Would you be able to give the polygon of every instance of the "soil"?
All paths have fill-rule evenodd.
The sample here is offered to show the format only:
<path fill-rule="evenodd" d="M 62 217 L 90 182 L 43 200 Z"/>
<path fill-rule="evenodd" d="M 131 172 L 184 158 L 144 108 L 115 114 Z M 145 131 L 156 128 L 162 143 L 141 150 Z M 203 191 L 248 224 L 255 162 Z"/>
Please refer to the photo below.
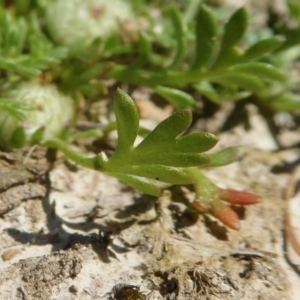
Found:
<path fill-rule="evenodd" d="M 284 228 L 286 211 L 290 206 L 292 230 L 300 239 L 299 228 L 300 198 L 297 194 L 297 175 L 291 175 L 299 160 L 299 148 L 290 146 L 299 142 L 299 129 L 283 131 L 276 137 L 291 145 L 284 149 L 279 147 L 266 122 L 253 105 L 247 105 L 244 112 L 247 116 L 248 127 L 242 122 L 219 134 L 220 142 L 217 148 L 244 144 L 247 151 L 243 159 L 228 166 L 204 171 L 220 187 L 252 191 L 263 197 L 261 203 L 247 208 L 234 207 L 241 220 L 241 230 L 236 232 L 226 228 L 212 217 L 191 212 L 186 203 L 193 198 L 193 192 L 187 187 L 175 187 L 164 191 L 159 199 L 140 194 L 114 179 L 95 171 L 80 168 L 61 157 L 52 164 L 49 153 L 44 148 L 0 153 L 1 177 L 0 211 L 1 259 L 0 290 L 1 300 L 16 299 L 171 299 L 299 299 L 299 259 L 286 237 Z M 228 120 L 231 110 L 226 103 L 218 112 L 205 121 L 205 128 L 211 132 L 218 131 Z M 144 105 L 149 109 L 149 103 L 139 102 L 140 112 Z M 204 127 L 203 122 L 194 123 L 194 128 Z M 283 201 L 288 188 L 290 202 Z M 157 108 L 162 114 L 169 110 Z"/>

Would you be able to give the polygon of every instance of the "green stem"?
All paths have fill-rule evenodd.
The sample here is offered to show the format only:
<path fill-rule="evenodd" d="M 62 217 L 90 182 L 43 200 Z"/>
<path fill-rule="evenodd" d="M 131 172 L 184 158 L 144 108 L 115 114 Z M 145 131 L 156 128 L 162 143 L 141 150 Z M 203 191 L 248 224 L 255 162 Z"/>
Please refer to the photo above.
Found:
<path fill-rule="evenodd" d="M 151 71 L 140 69 L 133 68 L 129 66 L 123 65 L 115 65 L 112 69 L 108 74 L 108 78 L 112 78 L 121 82 L 125 82 L 130 84 L 141 85 L 152 87 L 159 85 L 163 85 L 177 87 L 183 87 L 187 85 L 192 84 L 198 83 L 205 80 L 213 82 L 217 80 L 220 76 L 224 76 L 231 71 L 226 68 L 214 71 L 203 69 L 194 69 L 186 71 L 173 71 L 169 70 L 157 71 Z"/>
<path fill-rule="evenodd" d="M 96 170 L 101 170 L 105 169 L 105 165 L 106 163 L 104 159 L 99 155 L 96 156 L 91 158 L 86 157 L 81 153 L 71 149 L 70 145 L 61 140 L 57 139 L 51 139 L 43 143 L 44 146 L 51 148 L 55 148 L 60 150 L 61 151 L 70 159 L 81 166 L 91 169 Z"/>
<path fill-rule="evenodd" d="M 91 129 L 84 131 L 74 134 L 70 137 L 70 142 L 73 142 L 81 139 L 94 138 L 101 138 L 103 137 L 103 133 L 98 129 Z"/>
<path fill-rule="evenodd" d="M 115 65 L 112 69 L 108 74 L 108 77 L 113 78 L 119 81 L 128 83 L 133 84 L 151 86 L 161 85 L 180 86 L 184 86 L 191 83 L 196 83 L 204 79 L 204 72 L 201 70 L 179 71 L 180 72 L 172 71 L 150 71 L 138 69 L 131 68 L 127 66 L 123 65 Z"/>

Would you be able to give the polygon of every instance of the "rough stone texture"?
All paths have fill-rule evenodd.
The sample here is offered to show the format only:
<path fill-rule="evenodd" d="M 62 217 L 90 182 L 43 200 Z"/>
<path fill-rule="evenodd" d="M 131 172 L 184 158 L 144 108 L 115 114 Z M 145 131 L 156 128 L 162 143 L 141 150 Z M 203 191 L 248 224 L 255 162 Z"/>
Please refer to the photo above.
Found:
<path fill-rule="evenodd" d="M 237 125 L 226 132 L 218 134 L 220 141 L 215 149 L 236 145 L 245 145 L 247 152 L 241 161 L 221 168 L 206 170 L 205 174 L 221 187 L 252 191 L 260 195 L 262 200 L 261 204 L 244 208 L 234 207 L 241 220 L 241 229 L 238 233 L 228 229 L 210 216 L 192 213 L 187 206 L 193 197 L 193 191 L 188 187 L 174 187 L 164 191 L 158 199 L 140 194 L 117 181 L 98 172 L 80 168 L 59 159 L 48 174 L 49 165 L 45 160 L 45 152 L 32 152 L 24 162 L 25 153 L 16 152 L 0 154 L 0 161 L 6 171 L 18 169 L 10 175 L 27 174 L 18 178 L 10 178 L 1 190 L 0 205 L 5 205 L 4 199 L 17 188 L 29 190 L 34 186 L 41 187 L 35 192 L 21 195 L 11 207 L 3 212 L 0 219 L 0 300 L 17 299 L 44 300 L 127 299 L 167 300 L 228 299 L 247 300 L 262 299 L 299 300 L 299 257 L 294 253 L 284 233 L 286 210 L 290 206 L 292 228 L 299 229 L 299 193 L 291 193 L 292 203 L 283 201 L 283 196 L 290 183 L 291 173 L 290 169 L 299 158 L 298 148 L 279 150 L 264 120 L 250 105 L 247 109 L 250 127 L 246 129 L 243 125 Z M 214 132 L 230 110 L 220 110 L 216 124 L 211 118 L 205 123 Z M 293 134 L 299 142 L 300 133 L 296 130 Z M 299 231 L 295 230 L 296 238 L 300 238 Z"/>
<path fill-rule="evenodd" d="M 55 287 L 59 286 L 60 283 L 65 282 L 69 279 L 75 278 L 80 272 L 82 268 L 82 261 L 76 251 L 69 250 L 67 251 L 58 252 L 40 257 L 34 257 L 21 260 L 5 270 L 0 276 L 1 286 L 1 299 L 47 299 L 51 298 L 52 294 L 56 292 Z"/>

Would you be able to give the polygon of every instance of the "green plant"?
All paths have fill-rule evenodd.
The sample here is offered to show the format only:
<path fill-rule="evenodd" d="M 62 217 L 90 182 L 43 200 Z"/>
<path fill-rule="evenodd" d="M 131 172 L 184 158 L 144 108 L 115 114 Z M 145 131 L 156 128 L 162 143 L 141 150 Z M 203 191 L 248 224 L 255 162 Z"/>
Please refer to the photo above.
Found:
<path fill-rule="evenodd" d="M 158 196 L 163 189 L 172 185 L 193 185 L 196 193 L 196 200 L 190 205 L 196 210 L 212 214 L 230 228 L 239 229 L 238 216 L 222 200 L 241 205 L 258 203 L 258 197 L 250 193 L 219 189 L 197 168 L 216 167 L 233 161 L 241 155 L 241 148 L 231 148 L 212 154 L 205 153 L 217 143 L 217 137 L 208 133 L 197 133 L 182 135 L 190 126 L 192 119 L 190 110 L 180 110 L 158 125 L 139 145 L 134 145 L 139 129 L 139 120 L 136 108 L 130 97 L 120 90 L 116 94 L 114 102 L 118 135 L 118 145 L 113 155 L 108 157 L 103 151 L 92 159 L 71 149 L 71 144 L 74 140 L 90 135 L 102 135 L 97 131 L 78 133 L 65 122 L 71 119 L 78 99 L 93 101 L 108 90 L 106 79 L 139 86 L 146 86 L 169 101 L 178 109 L 190 107 L 196 111 L 197 103 L 188 91 L 197 92 L 216 103 L 243 99 L 251 96 L 259 98 L 268 105 L 263 96 L 274 86 L 286 87 L 286 74 L 277 69 L 270 53 L 276 49 L 284 53 L 286 45 L 281 37 L 272 37 L 257 41 L 250 45 L 241 44 L 247 28 L 248 15 L 243 7 L 232 15 L 222 31 L 212 10 L 196 1 L 183 5 L 183 12 L 173 7 L 162 14 L 161 33 L 151 29 L 139 33 L 137 45 L 134 39 L 124 42 L 116 31 L 115 24 L 111 36 L 92 33 L 85 43 L 81 34 L 79 41 L 62 41 L 56 37 L 54 31 L 59 31 L 55 9 L 51 11 L 52 1 L 15 1 L 13 13 L 0 4 L 0 67 L 2 71 L 0 88 L 2 96 L 0 103 L 1 113 L 0 122 L 9 124 L 9 130 L 2 132 L 1 147 L 7 148 L 36 143 L 62 150 L 73 161 L 85 167 L 100 171 L 117 178 L 136 189 L 147 194 Z M 30 117 L 37 115 L 41 105 L 36 105 L 18 96 L 19 83 L 30 82 L 23 85 L 36 86 L 46 92 L 49 82 L 58 86 L 50 98 L 53 105 L 66 105 L 71 108 L 67 117 L 63 117 L 57 124 L 59 129 L 54 131 L 42 123 L 34 126 Z M 150 5 L 145 2 L 138 7 L 150 22 L 155 22 L 147 12 Z M 65 102 L 58 100 L 65 97 L 61 92 L 75 99 L 74 104 L 70 99 Z M 51 107 L 45 112 L 50 115 L 57 112 Z M 45 24 L 41 21 L 47 14 L 48 20 Z M 56 11 L 61 16 L 65 11 Z M 81 21 L 73 18 L 72 22 Z M 57 101 L 52 101 L 53 94 Z"/>
<path fill-rule="evenodd" d="M 269 55 L 263 59 L 279 69 L 284 73 L 288 75 L 285 82 L 281 84 L 277 84 L 274 82 L 270 82 L 267 89 L 260 91 L 256 91 L 254 99 L 258 105 L 271 109 L 273 111 L 287 111 L 293 113 L 298 111 L 300 107 L 299 85 L 300 81 L 299 71 L 297 66 L 300 56 L 300 18 L 299 20 L 300 5 L 299 1 L 287 0 L 286 3 L 289 9 L 289 23 L 283 22 L 282 20 L 278 20 L 273 26 L 273 34 L 279 34 L 285 38 L 285 42 Z M 293 24 L 290 23 L 293 19 Z"/>
<path fill-rule="evenodd" d="M 239 45 L 247 29 L 248 17 L 247 11 L 243 8 L 236 11 L 227 22 L 222 33 L 213 12 L 206 5 L 201 5 L 190 28 L 185 20 L 184 15 L 174 8 L 169 11 L 171 18 L 176 40 L 171 44 L 175 51 L 170 50 L 167 55 L 172 58 L 171 60 L 162 54 L 160 60 L 156 59 L 158 54 L 153 52 L 148 36 L 143 34 L 140 35 L 137 60 L 129 65 L 116 64 L 108 74 L 108 77 L 132 84 L 148 86 L 168 100 L 178 108 L 187 107 L 197 107 L 194 99 L 182 90 L 191 87 L 212 101 L 217 103 L 242 99 L 254 94 L 268 89 L 269 83 L 282 84 L 287 80 L 286 75 L 272 64 L 261 59 L 283 44 L 284 40 L 282 37 L 272 37 L 258 41 L 242 50 Z M 170 40 L 170 36 L 166 37 L 167 33 L 163 32 L 165 40 Z M 191 45 L 195 48 L 191 51 Z"/>
<path fill-rule="evenodd" d="M 115 94 L 114 104 L 118 136 L 118 144 L 114 153 L 109 159 L 103 151 L 92 158 L 71 149 L 69 145 L 60 139 L 50 139 L 43 142 L 45 146 L 59 149 L 64 152 L 66 156 L 82 166 L 99 171 L 117 178 L 132 187 L 144 193 L 155 196 L 159 196 L 162 189 L 172 185 L 185 185 L 194 184 L 197 197 L 192 204 L 194 208 L 203 212 L 211 213 L 231 229 L 239 229 L 238 217 L 231 208 L 223 204 L 222 200 L 241 205 L 258 203 L 258 197 L 250 193 L 219 189 L 198 170 L 195 166 L 217 167 L 231 162 L 241 155 L 241 148 L 229 148 L 211 155 L 202 153 L 212 148 L 216 144 L 218 139 L 213 135 L 208 133 L 193 133 L 182 135 L 190 126 L 192 119 L 190 110 L 180 110 L 162 122 L 152 131 L 137 146 L 133 145 L 138 135 L 139 125 L 139 119 L 137 110 L 131 98 L 120 89 Z"/>
<path fill-rule="evenodd" d="M 102 0 L 91 1 L 88 30 L 89 34 L 83 35 L 73 28 L 81 27 L 82 19 L 71 17 L 80 13 L 81 6 L 72 5 L 73 15 L 69 9 L 59 9 L 60 5 L 70 5 L 66 2 L 39 1 L 27 1 L 25 5 L 15 1 L 15 15 L 6 10 L 3 4 L 1 9 L 0 67 L 6 72 L 1 85 L 6 89 L 15 82 L 40 76 L 59 84 L 59 89 L 77 98 L 82 96 L 92 99 L 107 92 L 106 79 L 113 79 L 119 82 L 148 87 L 171 103 L 178 109 L 190 107 L 197 111 L 198 104 L 194 96 L 201 97 L 217 103 L 247 99 L 271 110 L 286 110 L 293 111 L 299 107 L 299 101 L 296 86 L 299 80 L 290 76 L 293 63 L 299 56 L 293 47 L 299 45 L 299 30 L 268 31 L 262 38 L 248 28 L 248 14 L 245 8 L 238 9 L 229 19 L 223 28 L 213 10 L 197 1 L 185 2 L 181 11 L 175 6 L 162 10 L 158 20 L 151 17 L 152 7 L 144 1 L 135 1 L 136 11 L 131 11 L 129 7 L 125 9 L 127 13 L 121 19 L 135 15 L 142 14 L 150 25 L 139 33 L 137 28 L 130 32 L 121 32 L 114 21 L 111 32 L 103 31 L 102 21 Z M 291 0 L 291 14 L 297 19 L 297 5 Z M 134 38 L 122 39 L 122 36 L 138 35 L 138 41 Z M 131 17 L 131 22 L 138 28 L 138 20 Z M 89 6 L 84 5 L 84 12 L 88 13 Z M 113 20 L 118 15 L 113 9 Z M 66 39 L 59 37 L 61 32 Z M 112 8 L 107 7 L 107 13 Z M 43 24 L 45 17 L 48 21 Z M 64 24 L 58 20 L 65 20 Z"/>
<path fill-rule="evenodd" d="M 42 74 L 43 71 L 49 69 L 63 60 L 67 55 L 67 48 L 56 46 L 46 37 L 41 28 L 38 17 L 34 10 L 27 18 L 20 16 L 13 15 L 3 7 L 0 6 L 0 67 L 2 72 L 0 88 L 6 89 L 16 82 L 26 79 L 34 78 Z"/>
<path fill-rule="evenodd" d="M 248 15 L 245 8 L 241 8 L 230 17 L 223 30 L 214 13 L 211 9 L 197 1 L 193 1 L 185 5 L 182 12 L 175 6 L 164 10 L 158 20 L 154 20 L 151 16 L 151 6 L 142 2 L 138 2 L 139 11 L 134 13 L 141 13 L 150 25 L 147 30 L 128 32 L 124 31 L 123 35 L 134 36 L 138 34 L 138 41 L 134 38 L 129 38 L 125 43 L 120 36 L 120 29 L 109 36 L 102 37 L 102 27 L 93 26 L 88 30 L 91 34 L 82 35 L 72 28 L 81 27 L 81 18 L 70 19 L 70 10 L 66 9 L 56 10 L 57 2 L 46 6 L 42 15 L 48 16 L 47 29 L 53 39 L 50 43 L 64 45 L 71 54 L 63 60 L 63 64 L 52 72 L 52 80 L 60 83 L 60 88 L 67 93 L 80 94 L 92 98 L 107 91 L 103 80 L 110 79 L 129 84 L 148 87 L 171 103 L 178 109 L 190 107 L 196 111 L 198 104 L 190 92 L 197 93 L 216 103 L 239 100 L 252 97 L 260 99 L 266 107 L 271 101 L 265 100 L 264 94 L 274 86 L 287 87 L 288 71 L 282 72 L 281 67 L 276 65 L 272 59 L 267 59 L 273 51 L 285 44 L 283 36 L 272 36 L 248 43 L 246 38 L 248 23 Z M 74 5 L 72 9 L 75 16 L 81 8 Z M 58 37 L 61 32 L 66 32 L 64 35 L 68 41 Z M 138 20 L 131 20 L 135 27 L 139 26 Z M 70 21 L 61 25 L 60 19 Z M 90 16 L 94 25 L 96 21 Z M 95 0 L 92 4 L 98 6 Z"/>
<path fill-rule="evenodd" d="M 300 26 L 300 3 L 296 0 L 287 0 L 287 5 L 289 9 L 290 15 Z"/>

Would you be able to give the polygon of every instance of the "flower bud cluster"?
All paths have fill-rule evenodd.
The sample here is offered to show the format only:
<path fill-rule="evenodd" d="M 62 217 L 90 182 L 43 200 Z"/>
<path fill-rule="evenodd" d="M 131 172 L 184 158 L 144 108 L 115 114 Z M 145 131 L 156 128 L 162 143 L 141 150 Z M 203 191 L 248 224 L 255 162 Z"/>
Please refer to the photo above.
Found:
<path fill-rule="evenodd" d="M 256 204 L 260 202 L 260 197 L 252 193 L 241 191 L 234 190 L 230 189 L 223 189 L 216 187 L 213 183 L 209 182 L 209 184 L 213 185 L 213 188 L 205 189 L 212 191 L 208 201 L 203 201 L 200 195 L 197 195 L 197 199 L 193 201 L 192 205 L 198 210 L 202 212 L 206 212 L 211 214 L 228 227 L 234 230 L 240 230 L 240 223 L 239 218 L 235 211 L 229 206 L 224 203 L 223 200 L 233 205 L 251 205 Z M 208 181 L 205 182 L 208 183 Z M 201 195 L 201 189 L 200 192 Z"/>

